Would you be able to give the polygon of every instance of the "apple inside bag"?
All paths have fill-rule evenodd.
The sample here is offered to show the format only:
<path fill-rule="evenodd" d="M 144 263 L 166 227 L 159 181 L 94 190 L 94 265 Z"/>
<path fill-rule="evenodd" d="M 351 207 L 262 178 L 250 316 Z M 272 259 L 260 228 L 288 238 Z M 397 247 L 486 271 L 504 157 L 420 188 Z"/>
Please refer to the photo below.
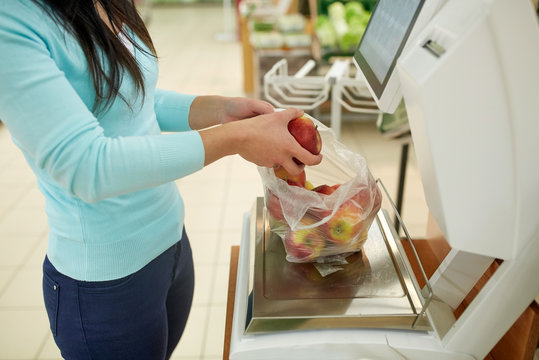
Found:
<path fill-rule="evenodd" d="M 311 119 L 316 126 L 321 138 L 323 161 L 315 166 L 306 166 L 304 172 L 298 176 L 288 176 L 283 168 L 258 168 L 265 189 L 265 202 L 270 222 L 271 231 L 277 233 L 282 240 L 289 262 L 313 262 L 322 263 L 334 260 L 336 255 L 343 255 L 360 251 L 367 238 L 368 231 L 381 205 L 381 193 L 368 168 L 366 160 L 361 155 L 350 150 L 337 140 L 333 131 L 312 117 L 305 115 Z"/>

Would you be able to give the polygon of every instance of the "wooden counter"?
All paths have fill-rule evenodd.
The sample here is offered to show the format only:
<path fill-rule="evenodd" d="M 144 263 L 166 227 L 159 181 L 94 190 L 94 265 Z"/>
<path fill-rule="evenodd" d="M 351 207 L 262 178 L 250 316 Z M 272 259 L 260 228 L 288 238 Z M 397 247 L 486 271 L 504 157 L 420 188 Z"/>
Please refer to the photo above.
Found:
<path fill-rule="evenodd" d="M 239 246 L 232 246 L 231 249 L 230 260 L 229 277 L 228 290 L 227 303 L 224 341 L 223 360 L 229 360 L 230 346 L 230 340 L 232 328 L 232 321 L 234 309 L 235 292 L 237 275 L 238 264 L 239 250 Z"/>

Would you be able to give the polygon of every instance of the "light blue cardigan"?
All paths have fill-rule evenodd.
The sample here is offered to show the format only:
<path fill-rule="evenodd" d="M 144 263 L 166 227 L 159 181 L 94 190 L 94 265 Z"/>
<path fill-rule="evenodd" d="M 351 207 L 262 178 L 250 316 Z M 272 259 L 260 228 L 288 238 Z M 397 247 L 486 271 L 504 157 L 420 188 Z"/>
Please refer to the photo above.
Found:
<path fill-rule="evenodd" d="M 96 281 L 116 279 L 137 271 L 181 238 L 184 216 L 183 202 L 173 181 L 201 169 L 204 162 L 204 150 L 200 135 L 189 127 L 188 114 L 194 96 L 156 89 L 158 69 L 155 59 L 135 49 L 135 56 L 143 70 L 145 81 L 145 97 L 136 94 L 130 76 L 124 76 L 120 91 L 132 104 L 131 108 L 118 96 L 110 109 L 97 115 L 92 112 L 95 94 L 87 63 L 82 50 L 72 35 L 56 24 L 30 0 L 0 1 L 0 117 L 37 177 L 37 183 L 46 200 L 46 211 L 50 230 L 47 254 L 53 265 L 63 274 L 79 280 Z"/>

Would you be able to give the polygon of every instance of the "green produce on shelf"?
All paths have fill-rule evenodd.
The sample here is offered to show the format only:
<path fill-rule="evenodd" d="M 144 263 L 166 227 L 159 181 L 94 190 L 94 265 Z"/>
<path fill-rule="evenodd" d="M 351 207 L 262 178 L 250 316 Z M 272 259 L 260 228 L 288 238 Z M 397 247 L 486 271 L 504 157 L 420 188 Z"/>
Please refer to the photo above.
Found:
<path fill-rule="evenodd" d="M 252 24 L 254 32 L 255 31 L 256 32 L 273 31 L 275 26 L 274 22 L 273 20 L 255 19 Z"/>
<path fill-rule="evenodd" d="M 320 15 L 327 15 L 328 13 L 328 6 L 337 1 L 338 1 L 342 2 L 346 4 L 348 2 L 356 2 L 360 3 L 367 12 L 372 12 L 377 4 L 378 0 L 349 0 L 351 1 L 345 0 L 317 0 L 317 14 Z"/>
<path fill-rule="evenodd" d="M 346 21 L 345 13 L 345 9 L 344 5 L 340 2 L 335 2 L 328 7 L 328 14 L 329 18 L 335 29 L 340 39 L 345 33 L 346 33 L 348 29 L 348 25 Z"/>
<path fill-rule="evenodd" d="M 341 51 L 346 52 L 348 51 L 353 52 L 359 43 L 363 34 L 365 30 L 365 26 L 350 26 L 348 30 L 340 39 L 339 44 Z"/>
<path fill-rule="evenodd" d="M 362 16 L 362 15 L 366 13 L 366 12 L 362 4 L 356 1 L 348 1 L 344 6 L 345 12 L 345 16 L 347 23 L 351 23 L 350 22 L 353 18 L 357 18 Z"/>
<path fill-rule="evenodd" d="M 334 27 L 330 21 L 328 15 L 320 15 L 317 19 L 315 26 L 315 31 L 321 47 L 330 47 L 330 48 L 338 46 L 338 37 L 336 31 Z"/>
<path fill-rule="evenodd" d="M 315 25 L 315 31 L 321 47 L 326 53 L 330 52 L 346 55 L 354 52 L 361 39 L 365 30 L 371 14 L 366 8 L 363 2 L 355 1 L 348 1 L 344 2 L 337 1 L 328 5 L 327 9 L 328 15 L 320 14 Z"/>

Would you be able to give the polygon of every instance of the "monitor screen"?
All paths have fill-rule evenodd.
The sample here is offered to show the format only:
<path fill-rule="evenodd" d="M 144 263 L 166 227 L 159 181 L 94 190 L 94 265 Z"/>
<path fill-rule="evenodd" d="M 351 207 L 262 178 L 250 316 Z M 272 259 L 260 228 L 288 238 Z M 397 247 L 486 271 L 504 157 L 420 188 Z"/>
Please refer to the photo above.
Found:
<path fill-rule="evenodd" d="M 404 47 L 425 0 L 379 0 L 374 10 L 369 22 L 367 28 L 355 53 L 354 58 L 357 64 L 363 73 L 376 97 L 380 99 L 395 66 L 396 62 Z"/>

